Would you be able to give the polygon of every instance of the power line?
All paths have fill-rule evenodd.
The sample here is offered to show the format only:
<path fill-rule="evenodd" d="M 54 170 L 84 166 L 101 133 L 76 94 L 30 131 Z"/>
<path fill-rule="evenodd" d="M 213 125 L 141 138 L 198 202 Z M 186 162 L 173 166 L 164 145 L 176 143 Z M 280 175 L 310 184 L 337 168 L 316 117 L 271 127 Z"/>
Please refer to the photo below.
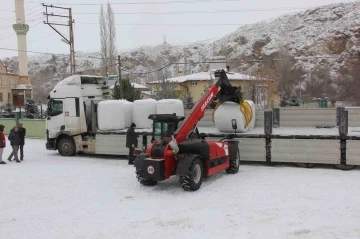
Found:
<path fill-rule="evenodd" d="M 114 12 L 114 14 L 119 15 L 172 15 L 193 14 L 209 14 L 230 13 L 234 13 L 255 12 L 279 11 L 296 10 L 300 10 L 309 9 L 309 7 L 300 7 L 298 8 L 279 8 L 259 9 L 246 9 L 230 10 L 226 10 L 206 11 L 190 11 L 170 12 Z M 90 13 L 84 12 L 77 12 L 73 14 L 82 15 L 94 15 L 94 14 L 98 15 L 100 13 L 96 13 L 88 12 Z"/>
<path fill-rule="evenodd" d="M 45 11 L 44 15 L 46 16 L 46 22 L 43 23 L 48 25 L 56 32 L 61 36 L 63 41 L 69 45 L 70 49 L 70 65 L 71 73 L 75 75 L 75 59 L 74 38 L 74 34 L 73 25 L 74 21 L 72 15 L 72 10 L 71 8 L 67 8 L 50 5 L 41 4 L 45 7 Z M 49 17 L 51 17 L 54 16 L 65 18 L 68 20 L 67 24 L 60 24 L 52 22 L 49 22 Z M 52 13 L 48 14 L 48 8 L 53 8 L 65 10 L 67 11 L 67 15 L 55 15 Z M 56 26 L 60 26 L 58 25 L 69 27 L 69 37 L 67 37 L 59 31 L 56 27 Z"/>
<path fill-rule="evenodd" d="M 179 27 L 197 27 L 210 26 L 208 27 L 217 26 L 240 26 L 245 24 L 228 23 L 210 24 L 157 24 L 139 23 L 135 23 L 133 24 L 114 24 L 117 26 L 160 26 Z M 99 25 L 99 23 L 93 23 L 81 22 L 77 22 L 77 24 L 92 25 Z"/>
<path fill-rule="evenodd" d="M 0 32 L 1 30 L 2 29 L 10 29 L 8 28 L 12 29 L 13 24 L 9 24 L 11 25 L 4 26 L 0 26 Z M 28 22 L 32 22 L 36 21 L 40 19 L 43 19 L 43 17 L 37 17 L 37 18 L 30 20 L 25 21 Z"/>
<path fill-rule="evenodd" d="M 2 38 L 0 38 L 0 41 L 12 36 L 16 35 L 14 32 Z M 43 22 L 40 22 L 32 26 L 29 26 L 33 28 L 41 24 Z"/>
<path fill-rule="evenodd" d="M 212 3 L 231 2 L 239 2 L 243 0 L 195 0 L 197 1 L 191 0 L 184 0 L 182 1 L 166 1 L 146 2 L 110 2 L 111 5 L 137 5 L 162 4 L 183 4 L 202 3 Z M 46 3 L 48 4 L 67 5 L 89 6 L 94 5 L 92 6 L 97 6 L 102 4 L 100 3 Z"/>
<path fill-rule="evenodd" d="M 0 26 L 5 26 L 3 25 L 9 24 L 9 23 L 14 21 L 14 17 L 12 17 L 14 16 L 10 17 L 0 22 L 1 24 Z M 25 12 L 25 16 L 28 17 L 29 17 L 35 13 L 35 16 L 39 11 L 40 10 L 42 9 L 40 8 L 36 10 L 29 13 L 26 10 Z M 28 10 L 29 11 L 36 8 L 40 7 L 42 6 L 36 6 Z"/>
<path fill-rule="evenodd" d="M 225 63 L 230 64 L 248 63 L 263 62 L 269 62 L 286 61 L 295 60 L 299 61 L 302 60 L 323 59 L 337 59 L 341 57 L 329 56 L 313 56 L 311 57 L 300 57 L 282 58 L 278 58 L 263 60 L 252 60 L 232 61 L 228 61 Z M 134 72 L 130 70 L 122 69 L 121 70 L 128 73 L 132 74 L 141 75 L 154 73 L 162 70 L 170 66 L 175 65 L 179 65 L 188 64 L 190 63 L 180 62 L 171 62 L 169 63 L 164 65 L 156 69 L 150 71 L 142 72 Z M 194 65 L 198 64 L 215 63 L 222 63 L 224 62 L 205 61 L 201 61 L 199 62 L 192 62 L 189 64 Z M 348 59 L 357 59 L 360 57 L 356 56 L 349 56 Z"/>
<path fill-rule="evenodd" d="M 40 54 L 55 55 L 64 56 L 68 56 L 68 54 L 64 54 L 50 53 L 46 52 L 30 51 L 24 51 L 11 48 L 8 48 L 0 47 L 0 50 L 15 51 L 20 51 L 30 53 Z M 91 56 L 75 56 L 79 58 L 83 58 L 100 59 L 105 59 L 103 58 Z"/>
<path fill-rule="evenodd" d="M 27 44 L 29 44 L 36 41 L 44 39 L 48 37 L 57 34 L 55 33 L 51 33 L 53 34 L 49 34 L 40 38 L 39 38 L 32 40 L 28 41 Z M 15 47 L 13 45 L 5 47 L 6 48 Z"/>
<path fill-rule="evenodd" d="M 100 70 L 100 69 L 116 65 L 118 64 L 111 64 L 113 65 L 108 65 L 100 67 L 88 69 L 82 70 L 77 71 L 75 74 L 82 74 L 80 73 L 96 70 Z M 57 77 L 41 78 L 43 82 L 44 81 L 49 80 L 60 77 L 61 78 L 69 76 L 72 76 L 72 74 L 65 74 Z M 105 77 L 107 76 L 102 76 Z"/>

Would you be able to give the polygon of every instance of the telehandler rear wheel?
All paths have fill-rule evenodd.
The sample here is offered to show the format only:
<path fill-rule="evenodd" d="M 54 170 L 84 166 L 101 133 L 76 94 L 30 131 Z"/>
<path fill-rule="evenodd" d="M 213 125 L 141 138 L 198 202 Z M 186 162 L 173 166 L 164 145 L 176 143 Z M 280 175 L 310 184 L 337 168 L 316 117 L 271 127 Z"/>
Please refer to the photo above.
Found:
<path fill-rule="evenodd" d="M 196 191 L 201 187 L 203 176 L 203 166 L 201 161 L 200 158 L 195 158 L 190 167 L 187 176 L 182 176 L 180 177 L 180 181 L 182 188 L 186 191 Z"/>
<path fill-rule="evenodd" d="M 141 184 L 145 186 L 153 186 L 157 184 L 157 182 L 152 180 L 146 180 L 143 178 L 143 174 L 141 170 L 137 170 L 136 172 L 136 176 L 138 180 L 140 183 Z"/>
<path fill-rule="evenodd" d="M 232 160 L 230 157 L 230 164 L 228 169 L 226 169 L 226 172 L 229 174 L 237 174 L 239 170 L 240 164 L 240 152 L 238 152 L 235 159 L 233 158 Z"/>

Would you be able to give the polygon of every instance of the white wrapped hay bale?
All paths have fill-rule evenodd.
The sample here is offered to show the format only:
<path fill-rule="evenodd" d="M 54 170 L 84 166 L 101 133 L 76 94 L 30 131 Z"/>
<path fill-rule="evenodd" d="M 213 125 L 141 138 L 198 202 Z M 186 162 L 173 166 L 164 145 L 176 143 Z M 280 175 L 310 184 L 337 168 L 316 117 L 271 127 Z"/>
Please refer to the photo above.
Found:
<path fill-rule="evenodd" d="M 125 123 L 125 127 L 128 128 L 132 125 L 131 124 L 133 121 L 132 115 L 133 103 L 126 100 L 118 100 L 123 103 L 124 107 Z"/>
<path fill-rule="evenodd" d="M 124 111 L 125 111 L 123 103 L 118 101 L 119 100 L 107 100 L 99 102 L 97 109 L 98 127 L 101 130 L 120 130 L 125 128 L 125 116 Z"/>
<path fill-rule="evenodd" d="M 171 114 L 175 113 L 178 116 L 184 116 L 184 106 L 182 101 L 178 99 L 163 99 L 158 101 L 157 100 L 156 110 L 156 114 Z"/>
<path fill-rule="evenodd" d="M 234 131 L 232 128 L 232 119 L 236 119 L 237 121 L 237 128 L 236 132 L 238 133 L 242 133 L 246 132 L 250 129 L 254 128 L 255 124 L 255 104 L 251 101 L 245 101 L 248 102 L 252 110 L 252 118 L 248 126 L 246 127 L 245 128 L 246 123 L 246 119 L 244 114 L 243 113 L 240 108 L 240 105 L 233 102 L 226 102 L 222 104 L 215 110 L 214 114 L 214 118 L 215 126 L 220 132 L 233 133 Z"/>
<path fill-rule="evenodd" d="M 156 109 L 157 101 L 153 99 L 144 99 L 142 100 L 137 100 L 133 102 L 132 115 L 133 122 L 136 124 L 137 128 L 151 128 L 152 126 L 152 120 L 148 119 L 149 115 L 154 114 L 156 114 Z"/>

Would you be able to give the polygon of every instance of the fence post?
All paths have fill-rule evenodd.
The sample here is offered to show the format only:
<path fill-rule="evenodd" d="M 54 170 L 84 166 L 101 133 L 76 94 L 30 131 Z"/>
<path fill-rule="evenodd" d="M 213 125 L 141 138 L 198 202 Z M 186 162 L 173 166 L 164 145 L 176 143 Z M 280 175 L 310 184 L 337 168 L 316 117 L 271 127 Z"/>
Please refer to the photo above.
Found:
<path fill-rule="evenodd" d="M 19 124 L 19 120 L 20 112 L 15 112 L 15 122 L 16 124 L 14 125 L 18 125 Z"/>
<path fill-rule="evenodd" d="M 346 164 L 346 143 L 348 131 L 348 111 L 342 110 L 344 111 L 340 111 L 339 116 L 339 129 L 340 141 L 341 159 L 340 158 L 341 164 L 347 165 Z"/>
<path fill-rule="evenodd" d="M 340 118 L 341 112 L 345 111 L 345 107 L 338 107 L 336 110 L 336 118 L 337 122 L 336 126 L 340 126 Z"/>
<path fill-rule="evenodd" d="M 266 157 L 266 161 L 269 165 L 271 162 L 271 139 L 273 124 L 273 112 L 271 111 L 264 111 L 264 127 L 265 139 Z"/>
<path fill-rule="evenodd" d="M 40 104 L 40 119 L 44 118 L 43 117 L 43 110 L 41 102 Z"/>
<path fill-rule="evenodd" d="M 273 128 L 277 128 L 280 127 L 280 109 L 278 108 L 274 108 L 273 111 Z"/>

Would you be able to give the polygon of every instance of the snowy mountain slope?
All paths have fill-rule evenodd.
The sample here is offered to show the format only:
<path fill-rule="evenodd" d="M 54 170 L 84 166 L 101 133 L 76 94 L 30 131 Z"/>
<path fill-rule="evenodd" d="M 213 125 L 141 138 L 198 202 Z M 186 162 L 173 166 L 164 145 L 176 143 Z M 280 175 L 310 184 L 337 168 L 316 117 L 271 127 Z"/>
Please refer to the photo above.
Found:
<path fill-rule="evenodd" d="M 255 24 L 242 26 L 236 31 L 217 40 L 211 40 L 182 45 L 161 44 L 156 46 L 145 46 L 131 50 L 121 51 L 123 68 L 133 72 L 146 72 L 160 67 L 170 62 L 197 62 L 208 61 L 209 57 L 221 55 L 226 56 L 232 70 L 244 72 L 251 72 L 257 64 L 248 61 L 281 58 L 281 54 L 284 48 L 294 57 L 302 58 L 315 56 L 326 57 L 335 57 L 327 60 L 333 74 L 338 74 L 340 70 L 350 62 L 349 56 L 356 56 L 360 51 L 360 2 L 327 5 L 294 14 L 284 15 L 278 18 L 260 22 Z M 65 55 L 52 55 L 37 55 L 29 57 L 29 66 L 32 84 L 37 87 L 41 87 L 35 91 L 48 91 L 56 82 L 69 72 L 69 58 Z M 93 70 L 84 72 L 88 74 L 94 74 L 100 72 L 94 68 L 100 67 L 99 53 L 77 53 L 76 54 L 76 71 Z M 173 65 L 168 68 L 168 76 L 174 76 L 179 69 L 187 73 L 198 72 L 202 70 L 203 64 L 188 64 L 186 65 Z M 297 60 L 295 66 L 305 73 L 313 70 L 320 63 L 324 61 L 321 59 L 312 59 L 308 60 Z M 16 57 L 4 59 L 10 70 L 17 72 Z M 139 82 L 153 79 L 154 74 L 137 76 L 135 80 Z"/>

